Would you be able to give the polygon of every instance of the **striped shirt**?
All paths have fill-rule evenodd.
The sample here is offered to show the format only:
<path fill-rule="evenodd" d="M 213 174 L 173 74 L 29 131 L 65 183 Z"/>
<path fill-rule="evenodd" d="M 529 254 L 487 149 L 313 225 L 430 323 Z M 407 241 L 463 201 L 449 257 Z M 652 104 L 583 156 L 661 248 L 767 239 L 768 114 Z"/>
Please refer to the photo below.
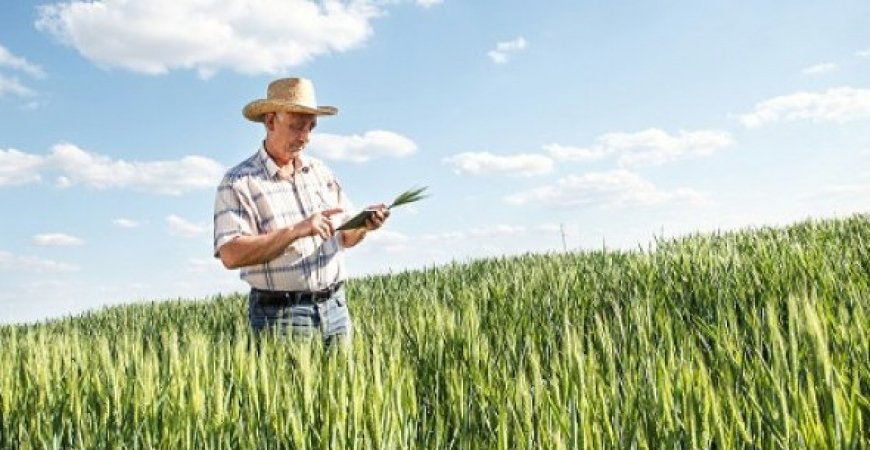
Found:
<path fill-rule="evenodd" d="M 332 208 L 343 208 L 343 213 L 332 216 L 334 224 L 341 224 L 350 217 L 352 206 L 332 172 L 318 159 L 300 155 L 301 168 L 288 180 L 280 177 L 279 168 L 262 146 L 254 155 L 228 171 L 217 189 L 214 211 L 214 256 L 218 257 L 220 247 L 238 236 L 252 236 L 295 225 L 316 212 Z M 317 236 L 296 239 L 279 257 L 269 262 L 240 268 L 240 277 L 254 288 L 269 290 L 320 290 L 345 278 L 340 232 L 325 241 Z"/>

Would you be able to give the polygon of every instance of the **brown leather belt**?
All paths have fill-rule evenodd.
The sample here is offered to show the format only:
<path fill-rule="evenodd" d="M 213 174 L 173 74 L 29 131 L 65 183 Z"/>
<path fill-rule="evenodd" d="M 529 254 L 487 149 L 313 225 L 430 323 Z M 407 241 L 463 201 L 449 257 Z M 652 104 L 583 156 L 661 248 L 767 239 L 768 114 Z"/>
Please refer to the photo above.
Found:
<path fill-rule="evenodd" d="M 277 306 L 288 306 L 306 303 L 320 303 L 329 299 L 343 286 L 343 282 L 338 282 L 326 289 L 315 291 L 279 291 L 263 290 L 255 288 L 251 289 L 252 298 L 260 305 Z"/>

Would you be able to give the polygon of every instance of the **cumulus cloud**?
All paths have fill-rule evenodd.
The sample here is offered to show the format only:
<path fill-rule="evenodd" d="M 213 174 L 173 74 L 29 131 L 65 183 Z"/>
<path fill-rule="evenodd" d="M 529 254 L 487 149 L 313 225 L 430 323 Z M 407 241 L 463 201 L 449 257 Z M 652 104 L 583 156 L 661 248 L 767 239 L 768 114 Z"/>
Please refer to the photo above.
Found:
<path fill-rule="evenodd" d="M 553 158 L 560 161 L 568 161 L 583 162 L 596 160 L 604 158 L 608 154 L 608 150 L 599 145 L 599 146 L 591 148 L 587 148 L 572 146 L 568 146 L 556 143 L 552 143 L 543 146 L 543 149 Z"/>
<path fill-rule="evenodd" d="M 416 3 L 421 6 L 425 8 L 429 8 L 436 5 L 443 3 L 443 0 L 416 0 Z"/>
<path fill-rule="evenodd" d="M 671 135 L 664 131 L 655 128 L 635 133 L 613 133 L 605 135 L 599 138 L 600 145 L 605 149 L 619 154 L 618 162 L 622 165 L 628 166 L 655 165 L 689 157 L 699 157 L 708 156 L 719 150 L 732 145 L 734 141 L 728 132 L 713 130 L 703 130 L 690 132 L 680 131 L 678 135 Z"/>
<path fill-rule="evenodd" d="M 553 171 L 553 160 L 547 156 L 535 154 L 497 155 L 487 152 L 465 152 L 445 158 L 441 161 L 453 166 L 454 172 L 458 174 L 480 175 L 495 174 L 501 174 L 517 176 L 533 176 L 546 174 Z"/>
<path fill-rule="evenodd" d="M 524 50 L 528 45 L 524 37 L 520 36 L 513 40 L 509 41 L 499 42 L 496 44 L 496 48 L 488 52 L 489 57 L 495 64 L 503 64 L 508 62 L 514 53 Z"/>
<path fill-rule="evenodd" d="M 50 247 L 58 247 L 79 246 L 84 244 L 84 240 L 78 237 L 77 237 L 63 233 L 47 233 L 45 234 L 38 234 L 33 237 L 32 242 L 36 245 Z"/>
<path fill-rule="evenodd" d="M 218 0 L 177 1 L 173 0 L 144 0 L 132 2 L 124 0 L 73 1 L 48 4 L 38 7 L 37 29 L 55 36 L 63 44 L 73 47 L 84 57 L 102 67 L 118 67 L 145 74 L 163 74 L 176 69 L 194 69 L 204 78 L 224 69 L 249 74 L 279 74 L 321 55 L 347 51 L 360 46 L 372 35 L 371 20 L 383 13 L 372 0 L 326 1 L 300 0 L 236 0 L 229 2 Z"/>
<path fill-rule="evenodd" d="M 187 220 L 175 215 L 169 215 L 165 220 L 169 234 L 173 236 L 191 238 L 205 235 L 209 233 L 210 229 L 209 225 L 202 223 L 195 223 Z"/>
<path fill-rule="evenodd" d="M 589 173 L 579 176 L 573 175 L 560 179 L 554 184 L 544 186 L 504 197 L 507 203 L 516 205 L 535 204 L 557 207 L 598 206 L 606 208 L 649 207 L 676 203 L 695 205 L 706 203 L 706 195 L 690 189 L 663 190 L 636 174 L 625 170 L 620 169 L 607 172 Z"/>
<path fill-rule="evenodd" d="M 14 149 L 10 149 L 6 150 L 0 149 L 0 186 L 26 184 L 41 181 L 40 171 L 45 167 L 45 158 L 37 155 L 30 154 Z"/>
<path fill-rule="evenodd" d="M 70 264 L 47 259 L 43 259 L 35 256 L 29 256 L 17 255 L 7 251 L 0 251 L 0 270 L 7 271 L 18 271 L 42 273 L 69 272 L 80 270 L 77 266 Z"/>
<path fill-rule="evenodd" d="M 801 70 L 801 74 L 806 76 L 819 75 L 836 71 L 839 67 L 839 65 L 835 63 L 828 62 L 826 63 L 822 63 L 807 67 Z"/>
<path fill-rule="evenodd" d="M 177 195 L 192 190 L 204 188 L 213 188 L 219 181 L 224 171 L 223 166 L 211 159 L 199 156 L 186 156 L 176 161 L 128 162 L 90 153 L 70 144 L 61 144 L 54 147 L 50 162 L 66 174 L 61 183 L 63 187 L 79 184 L 85 184 L 98 188 L 128 188 L 156 193 Z"/>
<path fill-rule="evenodd" d="M 545 145 L 544 150 L 554 159 L 566 161 L 588 161 L 600 159 L 609 156 L 616 156 L 620 166 L 639 166 L 656 165 L 675 160 L 688 158 L 709 156 L 717 151 L 733 145 L 734 141 L 729 133 L 716 130 L 681 131 L 674 136 L 660 129 L 651 128 L 643 131 L 632 133 L 610 133 L 599 136 L 593 146 L 586 148 L 565 146 L 557 143 Z"/>
<path fill-rule="evenodd" d="M 786 121 L 810 120 L 818 122 L 842 122 L 870 117 L 870 89 L 864 89 L 848 87 L 839 87 L 820 92 L 802 92 L 776 97 L 759 103 L 755 105 L 754 111 L 737 116 L 741 123 L 748 128 L 757 127 L 765 124 Z"/>
<path fill-rule="evenodd" d="M 322 133 L 312 135 L 309 146 L 312 152 L 325 159 L 361 163 L 384 157 L 403 157 L 415 153 L 418 146 L 410 139 L 394 132 L 379 130 L 367 131 L 363 136 L 357 135 L 345 136 Z"/>
<path fill-rule="evenodd" d="M 141 223 L 137 221 L 129 219 L 123 218 L 112 219 L 112 224 L 117 227 L 127 229 L 131 229 L 140 227 Z"/>
<path fill-rule="evenodd" d="M 40 181 L 42 177 L 41 173 L 48 171 L 58 171 L 57 186 L 65 188 L 80 184 L 100 189 L 125 188 L 162 194 L 177 195 L 193 190 L 214 187 L 219 181 L 225 169 L 216 161 L 200 156 L 187 156 L 175 161 L 152 161 L 146 162 L 117 160 L 88 152 L 72 144 L 57 144 L 49 155 L 33 155 L 13 149 L 0 151 L 0 186 L 30 183 Z"/>

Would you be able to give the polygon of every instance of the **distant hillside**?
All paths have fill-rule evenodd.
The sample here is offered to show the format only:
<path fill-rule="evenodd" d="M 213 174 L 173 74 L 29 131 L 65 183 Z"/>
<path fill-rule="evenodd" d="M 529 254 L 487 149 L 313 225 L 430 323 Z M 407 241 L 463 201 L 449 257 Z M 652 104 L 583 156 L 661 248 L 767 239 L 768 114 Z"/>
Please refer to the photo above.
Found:
<path fill-rule="evenodd" d="M 0 327 L 0 448 L 106 448 L 118 443 L 147 448 L 736 448 L 870 448 L 870 216 L 860 215 L 844 219 L 807 221 L 787 227 L 698 235 L 656 242 L 655 249 L 628 251 L 605 250 L 491 259 L 350 281 L 347 289 L 355 322 L 354 344 L 345 352 L 324 353 L 317 343 L 250 340 L 244 296 L 121 306 L 41 325 Z"/>

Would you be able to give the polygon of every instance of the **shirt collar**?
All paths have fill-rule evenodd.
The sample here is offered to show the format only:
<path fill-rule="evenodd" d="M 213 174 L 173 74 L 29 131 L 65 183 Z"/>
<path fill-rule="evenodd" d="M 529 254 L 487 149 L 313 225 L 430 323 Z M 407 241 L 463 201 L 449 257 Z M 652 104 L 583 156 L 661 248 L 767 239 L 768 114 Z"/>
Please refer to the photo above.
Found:
<path fill-rule="evenodd" d="M 264 167 L 271 178 L 277 178 L 280 168 L 271 157 L 270 157 L 265 148 L 265 141 L 263 141 L 260 146 L 258 153 L 259 158 Z M 300 169 L 309 167 L 311 163 L 310 158 L 300 153 L 299 157 L 300 164 Z"/>

